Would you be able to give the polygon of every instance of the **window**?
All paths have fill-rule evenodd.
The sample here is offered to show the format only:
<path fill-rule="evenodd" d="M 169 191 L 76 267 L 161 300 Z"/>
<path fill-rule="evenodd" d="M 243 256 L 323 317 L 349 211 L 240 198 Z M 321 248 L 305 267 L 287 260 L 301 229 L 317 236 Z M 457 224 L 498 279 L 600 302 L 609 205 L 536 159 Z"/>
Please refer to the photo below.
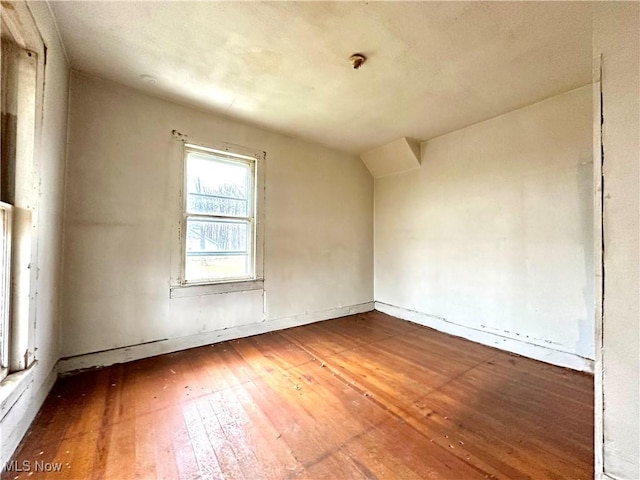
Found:
<path fill-rule="evenodd" d="M 257 158 L 244 155 L 185 144 L 185 169 L 183 231 L 183 284 L 211 283 L 250 280 L 256 279 L 256 168 Z"/>
<path fill-rule="evenodd" d="M 39 181 L 37 177 L 38 168 L 36 150 L 41 118 L 44 78 L 44 45 L 27 5 L 23 2 L 3 2 L 0 17 L 2 31 L 0 57 L 1 72 L 0 189 L 0 380 L 11 373 L 27 369 L 35 359 L 35 298 L 34 287 L 38 269 L 29 267 L 37 264 L 37 240 L 34 221 L 39 199 Z"/>

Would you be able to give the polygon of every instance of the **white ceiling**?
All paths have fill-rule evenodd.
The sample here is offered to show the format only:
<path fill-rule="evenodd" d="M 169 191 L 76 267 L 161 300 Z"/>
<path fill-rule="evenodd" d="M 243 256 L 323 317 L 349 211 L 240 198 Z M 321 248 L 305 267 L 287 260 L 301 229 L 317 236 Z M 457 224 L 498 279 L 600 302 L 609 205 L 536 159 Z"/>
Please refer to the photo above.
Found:
<path fill-rule="evenodd" d="M 589 2 L 182 2 L 51 1 L 51 5 L 73 68 L 165 97 L 268 128 L 358 154 L 401 137 L 426 140 L 591 82 L 591 6 Z M 351 68 L 348 57 L 358 51 L 369 58 L 359 71 Z M 140 74 L 152 74 L 158 81 L 155 87 L 141 81 Z"/>

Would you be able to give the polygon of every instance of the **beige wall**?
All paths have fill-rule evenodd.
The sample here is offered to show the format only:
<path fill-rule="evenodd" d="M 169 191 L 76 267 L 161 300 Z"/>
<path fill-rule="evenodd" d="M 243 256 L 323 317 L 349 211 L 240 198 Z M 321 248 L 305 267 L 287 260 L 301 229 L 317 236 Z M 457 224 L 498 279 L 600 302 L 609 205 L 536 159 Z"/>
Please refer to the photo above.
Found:
<path fill-rule="evenodd" d="M 640 94 L 640 4 L 633 2 L 597 3 L 594 27 L 594 54 L 602 57 L 602 98 L 604 125 L 602 138 L 604 151 L 604 291 L 602 341 L 602 367 L 596 377 L 596 394 L 603 405 L 604 412 L 597 412 L 596 422 L 603 426 L 604 442 L 601 435 L 596 435 L 597 466 L 602 469 L 601 454 L 604 453 L 604 472 L 608 477 L 618 479 L 640 479 L 640 358 L 639 299 L 640 285 L 638 274 L 640 244 L 639 240 L 640 114 L 639 98 Z"/>
<path fill-rule="evenodd" d="M 62 225 L 68 89 L 68 66 L 46 3 L 32 2 L 29 6 L 47 49 L 41 134 L 36 144 L 36 169 L 32 185 L 38 185 L 39 193 L 33 216 L 34 222 L 32 231 L 36 233 L 35 248 L 32 252 L 31 268 L 37 270 L 29 309 L 35 312 L 35 356 L 37 363 L 27 371 L 8 377 L 0 386 L 0 396 L 3 400 L 0 409 L 0 467 L 8 460 L 32 421 L 56 378 L 56 363 L 59 357 L 59 331 L 58 312 L 62 249 Z M 4 396 L 10 391 L 9 398 Z"/>
<path fill-rule="evenodd" d="M 594 356 L 592 129 L 592 86 L 587 86 L 432 140 L 423 144 L 420 170 L 375 180 L 375 305 L 400 316 L 478 341 L 554 363 L 589 370 Z"/>
<path fill-rule="evenodd" d="M 372 309 L 372 222 L 373 180 L 358 158 L 152 97 L 118 85 L 73 72 L 71 86 L 65 227 L 62 357 L 157 341 L 185 338 L 192 340 L 172 344 L 175 349 L 219 339 L 218 332 L 252 333 L 346 314 L 352 309 Z M 190 141 L 207 144 L 227 142 L 266 151 L 264 290 L 169 299 L 172 272 L 179 257 L 178 227 L 181 216 L 180 192 L 181 148 L 171 134 L 174 129 L 189 136 Z"/>
<path fill-rule="evenodd" d="M 38 215 L 36 307 L 36 364 L 26 377 L 20 397 L 2 405 L 0 465 L 6 461 L 31 422 L 55 378 L 58 356 L 67 356 L 167 338 L 201 337 L 241 323 L 284 326 L 340 313 L 342 308 L 372 301 L 372 179 L 356 158 L 150 97 L 126 88 L 74 73 L 66 212 L 63 330 L 59 336 L 58 311 L 66 137 L 68 68 L 45 3 L 29 4 L 48 49 L 42 137 L 38 148 L 40 193 Z M 430 315 L 446 331 L 450 322 L 458 322 L 458 334 L 517 351 L 523 341 L 581 358 L 591 358 L 593 348 L 590 207 L 590 103 L 587 87 L 439 138 L 425 145 L 421 171 L 376 181 L 376 301 Z M 602 54 L 605 166 L 605 290 L 602 365 L 603 377 L 596 377 L 597 395 L 604 398 L 604 411 L 596 413 L 605 437 L 596 439 L 596 452 L 601 453 L 607 478 L 638 479 L 639 438 L 638 263 L 639 92 L 638 65 L 640 9 L 639 4 L 602 3 L 595 6 L 594 54 Z M 177 207 L 176 188 L 170 172 L 176 168 L 175 147 L 168 133 L 174 128 L 204 141 L 227 141 L 268 151 L 265 291 L 169 299 L 169 285 L 174 256 Z"/>

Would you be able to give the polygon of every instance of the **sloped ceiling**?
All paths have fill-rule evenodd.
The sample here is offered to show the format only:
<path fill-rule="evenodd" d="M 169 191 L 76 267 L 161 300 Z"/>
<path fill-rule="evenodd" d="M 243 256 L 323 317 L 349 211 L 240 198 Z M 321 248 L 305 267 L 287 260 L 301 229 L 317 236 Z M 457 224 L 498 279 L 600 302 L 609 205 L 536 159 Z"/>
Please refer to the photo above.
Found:
<path fill-rule="evenodd" d="M 424 141 L 591 82 L 591 5 L 587 2 L 176 2 L 54 1 L 50 3 L 69 56 L 72 68 L 164 97 L 274 130 L 358 154 L 403 136 Z M 358 51 L 369 58 L 359 70 L 352 69 L 348 57 Z M 141 73 L 156 77 L 156 86 L 141 81 Z"/>

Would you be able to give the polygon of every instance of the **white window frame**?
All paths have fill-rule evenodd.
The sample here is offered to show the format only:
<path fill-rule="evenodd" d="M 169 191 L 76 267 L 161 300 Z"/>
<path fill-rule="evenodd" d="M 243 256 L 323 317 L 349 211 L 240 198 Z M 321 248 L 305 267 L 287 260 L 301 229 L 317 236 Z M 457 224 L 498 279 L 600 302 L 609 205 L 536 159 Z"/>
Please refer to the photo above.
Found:
<path fill-rule="evenodd" d="M 0 202 L 0 220 L 4 234 L 0 239 L 0 265 L 5 266 L 0 271 L 0 329 L 2 341 L 0 344 L 0 381 L 8 375 L 10 364 L 9 350 L 10 346 L 10 323 L 11 291 L 10 287 L 11 283 L 11 250 L 12 228 L 13 206 L 7 203 Z"/>
<path fill-rule="evenodd" d="M 170 293 L 170 298 L 175 298 L 241 291 L 263 289 L 264 214 L 264 165 L 266 153 L 261 151 L 224 142 L 197 143 L 193 142 L 187 142 L 185 138 L 180 138 L 181 148 L 180 199 L 181 218 L 179 224 L 179 264 L 171 282 Z M 186 207 L 187 203 L 187 180 L 186 176 L 187 162 L 187 154 L 191 151 L 214 156 L 224 160 L 235 161 L 252 165 L 252 223 L 251 252 L 253 268 L 250 276 L 237 278 L 188 281 L 185 277 L 186 249 L 186 223 L 188 217 L 199 217 L 204 215 L 187 214 Z M 176 139 L 176 131 L 172 132 Z"/>
<path fill-rule="evenodd" d="M 28 370 L 36 361 L 35 329 L 37 320 L 35 287 L 39 269 L 31 267 L 37 264 L 39 184 L 38 148 L 42 122 L 46 52 L 43 40 L 27 3 L 7 0 L 0 10 L 3 33 L 24 52 L 19 61 L 19 79 L 17 89 L 17 119 L 14 197 L 11 201 L 11 268 L 9 302 L 8 374 L 2 386 L 9 385 L 14 372 Z M 3 408 L 5 404 L 4 392 L 8 389 L 0 389 Z"/>

